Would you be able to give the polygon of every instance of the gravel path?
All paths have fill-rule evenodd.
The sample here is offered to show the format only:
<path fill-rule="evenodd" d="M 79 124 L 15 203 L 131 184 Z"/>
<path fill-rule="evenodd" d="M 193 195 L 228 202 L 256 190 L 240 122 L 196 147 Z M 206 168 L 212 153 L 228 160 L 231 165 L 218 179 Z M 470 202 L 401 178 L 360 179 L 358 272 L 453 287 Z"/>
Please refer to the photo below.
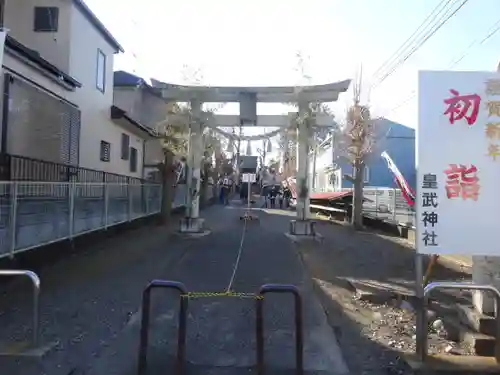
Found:
<path fill-rule="evenodd" d="M 141 292 L 149 280 L 159 275 L 162 271 L 182 258 L 185 245 L 170 235 L 171 228 L 149 226 L 122 234 L 114 238 L 107 239 L 75 255 L 62 260 L 51 266 L 44 267 L 39 274 L 42 282 L 41 311 L 41 342 L 46 343 L 58 342 L 56 346 L 42 363 L 38 361 L 24 359 L 20 361 L 1 359 L 0 366 L 8 373 L 25 375 L 37 374 L 66 375 L 76 371 L 85 361 L 96 355 L 100 348 L 107 345 L 107 341 L 125 326 L 140 302 Z M 0 302 L 1 339 L 3 343 L 28 337 L 31 329 L 30 285 L 22 282 L 3 295 Z"/>
<path fill-rule="evenodd" d="M 58 346 L 45 357 L 43 362 L 0 360 L 2 373 L 26 375 L 113 375 L 133 374 L 136 366 L 141 293 L 148 281 L 155 278 L 183 281 L 190 291 L 205 292 L 219 292 L 226 289 L 233 270 L 241 238 L 242 224 L 238 218 L 243 212 L 237 207 L 213 207 L 203 213 L 213 234 L 199 239 L 184 239 L 172 236 L 162 227 L 149 227 L 127 233 L 118 238 L 104 241 L 93 249 L 57 263 L 41 272 L 43 293 L 42 308 L 42 334 L 44 342 L 58 341 Z M 312 285 L 289 241 L 285 236 L 290 218 L 260 211 L 260 223 L 250 223 L 247 230 L 241 260 L 232 289 L 238 292 L 254 293 L 263 283 L 290 283 L 298 286 L 303 294 L 305 310 L 305 366 L 308 374 L 345 374 L 347 370 L 333 333 L 319 302 L 312 291 Z M 255 300 L 226 298 L 192 299 L 188 324 L 188 350 L 189 372 L 193 374 L 224 373 L 229 369 L 246 373 L 255 362 Z M 287 374 L 294 372 L 292 300 L 287 295 L 266 298 L 266 359 L 272 372 Z M 155 296 L 152 311 L 151 374 L 168 371 L 175 349 L 176 297 L 159 291 Z M 0 301 L 2 340 L 27 336 L 30 327 L 21 325 L 29 320 L 28 285 L 21 285 Z"/>

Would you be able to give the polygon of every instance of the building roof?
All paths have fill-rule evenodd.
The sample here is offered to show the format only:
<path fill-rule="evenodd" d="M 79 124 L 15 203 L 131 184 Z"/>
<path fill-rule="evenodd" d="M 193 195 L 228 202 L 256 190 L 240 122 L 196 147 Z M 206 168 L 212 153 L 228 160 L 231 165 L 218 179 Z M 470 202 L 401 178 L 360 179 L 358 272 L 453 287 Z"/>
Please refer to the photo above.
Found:
<path fill-rule="evenodd" d="M 400 123 L 395 122 L 385 118 L 381 118 L 375 121 L 375 126 L 376 136 L 379 138 L 415 138 L 415 129 L 409 127 Z"/>
<path fill-rule="evenodd" d="M 54 78 L 62 81 L 66 84 L 74 88 L 78 88 L 82 86 L 82 84 L 74 78 L 51 63 L 40 55 L 38 51 L 29 48 L 12 37 L 7 34 L 5 41 L 5 46 L 7 51 L 10 50 L 25 58 L 47 73 Z"/>
<path fill-rule="evenodd" d="M 114 86 L 119 87 L 124 87 L 131 86 L 136 87 L 147 83 L 141 77 L 125 71 L 115 71 L 114 74 Z"/>
<path fill-rule="evenodd" d="M 163 99 L 162 93 L 160 89 L 153 87 L 149 84 L 142 78 L 134 74 L 124 71 L 114 71 L 114 87 L 140 87 L 142 88 L 151 94 L 159 98 Z"/>
<path fill-rule="evenodd" d="M 115 48 L 116 52 L 124 52 L 123 47 L 119 43 L 107 29 L 104 25 L 92 11 L 85 3 L 84 0 L 73 0 L 74 5 L 78 8 L 87 19 L 100 33 L 103 37 L 109 44 Z"/>

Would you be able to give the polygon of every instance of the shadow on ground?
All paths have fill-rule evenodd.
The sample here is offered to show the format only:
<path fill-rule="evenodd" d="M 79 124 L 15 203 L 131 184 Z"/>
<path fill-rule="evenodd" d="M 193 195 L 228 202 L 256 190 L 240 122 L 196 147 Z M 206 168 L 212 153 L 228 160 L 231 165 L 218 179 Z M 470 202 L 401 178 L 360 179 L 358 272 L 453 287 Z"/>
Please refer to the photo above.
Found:
<path fill-rule="evenodd" d="M 325 236 L 324 245 L 318 251 L 316 255 L 332 260 L 328 264 L 328 268 L 321 271 L 326 275 L 333 275 L 337 278 L 363 279 L 376 281 L 414 290 L 415 286 L 415 273 L 416 253 L 414 247 L 406 240 L 393 235 L 375 231 L 368 231 L 358 232 L 347 226 L 338 225 L 322 222 L 318 222 L 318 231 Z M 451 263 L 438 262 L 433 269 L 431 280 L 462 281 L 471 279 L 471 275 L 460 267 Z M 451 294 L 456 302 L 470 303 L 470 292 L 466 291 L 462 292 L 446 293 L 437 291 L 433 293 L 444 299 Z M 431 257 L 425 256 L 423 262 L 425 271 L 429 263 Z"/>
<path fill-rule="evenodd" d="M 323 244 L 300 251 L 305 266 L 308 270 L 313 283 L 315 291 L 321 300 L 331 326 L 335 332 L 351 373 L 388 374 L 401 374 L 412 373 L 401 356 L 401 352 L 414 352 L 414 315 L 396 306 L 376 305 L 356 301 L 355 294 L 351 280 L 369 280 L 409 290 L 414 290 L 415 280 L 415 251 L 403 240 L 394 236 L 366 231 L 357 232 L 348 227 L 325 222 L 318 222 L 316 230 L 324 236 Z M 454 268 L 449 268 L 442 264 L 437 264 L 433 273 L 434 279 L 445 280 L 458 280 L 469 279 L 471 275 Z M 459 296 L 440 293 L 433 294 L 437 298 L 449 299 L 453 304 L 458 298 L 468 301 L 470 296 L 465 292 Z M 266 210 L 270 216 L 292 218 L 293 212 L 283 212 L 279 210 Z M 430 339 L 431 351 L 443 351 L 444 341 Z M 425 268 L 430 259 L 425 259 Z"/>

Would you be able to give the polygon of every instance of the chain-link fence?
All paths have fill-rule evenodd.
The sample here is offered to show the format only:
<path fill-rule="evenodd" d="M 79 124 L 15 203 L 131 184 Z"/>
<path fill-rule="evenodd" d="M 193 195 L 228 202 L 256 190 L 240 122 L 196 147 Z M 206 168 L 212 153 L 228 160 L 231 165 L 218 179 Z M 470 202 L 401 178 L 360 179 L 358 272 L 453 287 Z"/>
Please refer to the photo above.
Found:
<path fill-rule="evenodd" d="M 400 189 L 388 188 L 384 188 L 364 188 L 364 194 L 365 202 L 363 205 L 364 214 L 378 218 L 398 223 L 402 223 L 414 226 L 415 224 L 415 211 L 407 202 Z M 352 191 L 352 188 L 344 188 L 343 191 Z"/>

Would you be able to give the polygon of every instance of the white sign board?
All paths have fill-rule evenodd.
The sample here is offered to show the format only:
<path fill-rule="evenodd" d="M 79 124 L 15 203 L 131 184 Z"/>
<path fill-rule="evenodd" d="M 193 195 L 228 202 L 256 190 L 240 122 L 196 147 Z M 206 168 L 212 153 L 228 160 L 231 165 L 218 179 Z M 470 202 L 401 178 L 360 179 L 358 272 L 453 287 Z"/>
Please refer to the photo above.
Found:
<path fill-rule="evenodd" d="M 243 174 L 242 179 L 243 182 L 255 183 L 256 181 L 256 174 L 251 174 L 245 173 L 247 174 Z"/>
<path fill-rule="evenodd" d="M 500 212 L 500 74 L 485 72 L 448 72 L 424 71 L 419 73 L 419 116 L 417 134 L 417 249 L 419 253 L 438 254 L 500 255 L 498 216 Z"/>

